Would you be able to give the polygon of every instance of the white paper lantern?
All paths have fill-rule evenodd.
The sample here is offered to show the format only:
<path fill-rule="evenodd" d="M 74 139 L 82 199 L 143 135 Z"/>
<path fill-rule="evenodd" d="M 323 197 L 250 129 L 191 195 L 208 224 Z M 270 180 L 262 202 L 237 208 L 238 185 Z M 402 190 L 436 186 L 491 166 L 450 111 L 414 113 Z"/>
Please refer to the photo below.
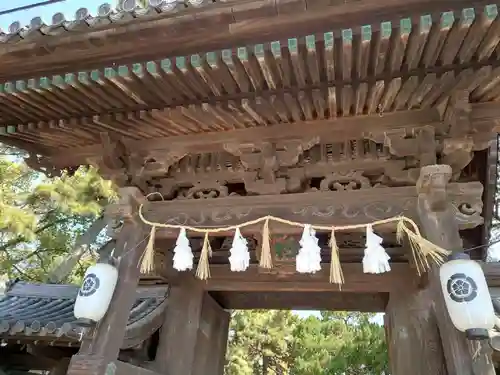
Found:
<path fill-rule="evenodd" d="M 481 267 L 478 263 L 470 259 L 469 255 L 462 253 L 457 254 L 453 254 L 449 261 L 442 265 L 440 269 L 440 279 L 446 305 L 448 311 L 452 322 L 457 329 L 466 333 L 468 338 L 474 340 L 488 338 L 488 331 L 494 327 L 495 319 L 495 315 L 493 306 L 485 277 Z"/>
<path fill-rule="evenodd" d="M 74 314 L 81 324 L 93 324 L 99 322 L 105 315 L 109 307 L 118 279 L 118 270 L 112 265 L 105 263 L 97 263 L 87 269 L 82 285 L 78 293 L 74 308 Z"/>

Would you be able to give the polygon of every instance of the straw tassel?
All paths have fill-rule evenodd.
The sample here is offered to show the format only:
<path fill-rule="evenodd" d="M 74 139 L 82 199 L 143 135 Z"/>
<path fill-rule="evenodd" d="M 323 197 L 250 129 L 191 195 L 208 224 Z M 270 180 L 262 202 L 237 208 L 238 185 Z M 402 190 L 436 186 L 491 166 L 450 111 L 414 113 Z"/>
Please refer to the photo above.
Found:
<path fill-rule="evenodd" d="M 398 220 L 396 230 L 396 237 L 397 243 L 401 245 L 403 241 L 403 237 L 405 233 L 405 223 L 403 218 L 402 217 Z"/>
<path fill-rule="evenodd" d="M 210 278 L 209 259 L 208 259 L 212 254 L 212 250 L 210 244 L 208 231 L 205 235 L 202 249 L 201 253 L 196 272 L 196 277 L 201 280 L 205 280 Z"/>
<path fill-rule="evenodd" d="M 148 242 L 142 259 L 140 271 L 144 274 L 148 274 L 154 270 L 154 244 L 155 240 L 156 226 L 152 226 Z"/>
<path fill-rule="evenodd" d="M 262 235 L 262 245 L 260 259 L 260 267 L 267 269 L 271 269 L 273 265 L 272 264 L 272 257 L 270 244 L 269 221 L 269 219 L 266 219 L 264 225 Z"/>
<path fill-rule="evenodd" d="M 329 245 L 331 250 L 330 273 L 330 283 L 339 284 L 339 288 L 344 282 L 344 278 L 343 273 L 340 262 L 339 255 L 339 250 L 335 235 L 335 229 L 332 227 Z"/>

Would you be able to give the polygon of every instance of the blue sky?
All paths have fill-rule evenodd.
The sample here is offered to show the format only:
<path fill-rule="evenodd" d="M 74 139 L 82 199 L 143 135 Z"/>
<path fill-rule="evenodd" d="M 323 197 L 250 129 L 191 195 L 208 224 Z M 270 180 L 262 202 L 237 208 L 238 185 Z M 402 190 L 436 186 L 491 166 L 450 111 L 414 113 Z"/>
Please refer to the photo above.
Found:
<path fill-rule="evenodd" d="M 0 16 L 0 29 L 7 30 L 9 25 L 15 21 L 20 21 L 22 26 L 29 24 L 30 20 L 35 17 L 40 16 L 47 24 L 51 24 L 52 15 L 58 12 L 64 13 L 67 19 L 74 19 L 74 15 L 77 10 L 82 7 L 86 7 L 90 12 L 92 14 L 96 14 L 98 6 L 106 2 L 115 5 L 115 0 L 66 0 L 65 2 L 57 3 L 41 7 L 34 8 L 29 10 L 21 11 Z M 5 0 L 0 2 L 0 11 L 14 8 L 40 2 L 41 0 Z"/>

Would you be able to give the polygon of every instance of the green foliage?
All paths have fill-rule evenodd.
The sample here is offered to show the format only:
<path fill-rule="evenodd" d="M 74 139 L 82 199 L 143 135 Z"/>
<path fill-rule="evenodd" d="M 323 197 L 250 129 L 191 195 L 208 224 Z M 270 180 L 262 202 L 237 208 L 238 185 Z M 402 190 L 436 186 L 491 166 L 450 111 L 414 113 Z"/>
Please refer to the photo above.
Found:
<path fill-rule="evenodd" d="M 110 200 L 115 198 L 115 192 L 110 182 L 102 180 L 95 169 L 79 169 L 72 177 L 66 174 L 58 178 L 49 179 L 39 173 L 29 169 L 25 164 L 17 159 L 11 161 L 3 156 L 0 160 L 0 274 L 6 274 L 11 278 L 19 277 L 25 280 L 44 281 L 49 272 L 59 260 L 67 256 L 72 247 L 77 236 L 84 232 L 101 213 L 103 208 Z M 70 281 L 76 281 L 93 257 L 88 257 L 80 261 L 80 266 L 71 276 Z M 94 248 L 99 246 L 98 242 Z"/>
<path fill-rule="evenodd" d="M 383 328 L 369 319 L 374 315 L 355 313 L 333 312 L 323 312 L 319 318 L 314 316 L 302 319 L 288 311 L 239 311 L 234 313 L 231 325 L 225 373 L 229 375 L 285 374 L 302 375 L 378 375 L 387 374 L 387 365 L 388 361 Z"/>

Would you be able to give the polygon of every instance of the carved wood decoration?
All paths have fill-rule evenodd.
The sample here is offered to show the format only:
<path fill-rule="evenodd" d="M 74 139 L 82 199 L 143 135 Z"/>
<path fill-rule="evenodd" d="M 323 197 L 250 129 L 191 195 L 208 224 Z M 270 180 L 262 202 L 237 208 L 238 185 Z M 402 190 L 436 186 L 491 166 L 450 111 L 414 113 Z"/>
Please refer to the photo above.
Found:
<path fill-rule="evenodd" d="M 338 191 L 324 191 L 281 195 L 278 200 L 272 196 L 252 196 L 242 197 L 234 196 L 205 200 L 201 206 L 197 200 L 176 200 L 168 202 L 149 202 L 144 205 L 144 215 L 149 220 L 169 224 L 214 227 L 233 225 L 267 215 L 273 215 L 289 220 L 308 223 L 345 225 L 370 222 L 402 214 L 416 218 L 417 194 L 415 187 L 372 188 L 343 191 L 345 185 L 337 182 L 343 188 Z M 447 187 L 448 201 L 453 207 L 455 220 L 461 229 L 470 228 L 482 224 L 482 185 L 478 181 L 468 183 L 452 183 Z M 177 231 L 159 230 L 158 235 L 177 236 Z M 298 229 L 285 226 L 275 230 L 276 232 L 296 231 Z M 351 187 L 357 182 L 349 182 Z M 255 227 L 257 232 L 262 229 Z M 338 178 L 337 181 L 346 181 Z M 362 183 L 366 185 L 364 178 Z M 253 231 L 249 228 L 244 230 Z"/>
<path fill-rule="evenodd" d="M 474 150 L 489 144 L 476 145 L 470 135 L 467 139 L 444 138 L 439 126 L 425 125 L 414 129 L 402 128 L 379 132 L 375 130 L 361 134 L 359 138 L 328 142 L 329 137 L 325 135 L 309 136 L 293 140 L 286 140 L 292 135 L 285 133 L 275 141 L 241 141 L 237 143 L 223 142 L 209 146 L 216 151 L 208 153 L 194 152 L 198 148 L 208 148 L 198 144 L 199 140 L 195 138 L 186 143 L 172 143 L 172 151 L 148 150 L 132 150 L 133 144 L 126 145 L 120 140 L 112 142 L 107 134 L 100 136 L 103 140 L 103 156 L 87 159 L 97 166 L 105 177 L 112 179 L 120 186 L 133 185 L 138 187 L 145 193 L 160 192 L 165 199 L 211 199 L 236 195 L 242 196 L 296 193 L 320 190 L 335 190 L 334 183 L 328 184 L 325 180 L 331 180 L 344 185 L 349 189 L 380 187 L 411 186 L 416 183 L 420 167 L 435 163 L 438 159 L 447 160 L 454 169 L 454 181 L 460 180 L 462 170 L 470 161 Z"/>

